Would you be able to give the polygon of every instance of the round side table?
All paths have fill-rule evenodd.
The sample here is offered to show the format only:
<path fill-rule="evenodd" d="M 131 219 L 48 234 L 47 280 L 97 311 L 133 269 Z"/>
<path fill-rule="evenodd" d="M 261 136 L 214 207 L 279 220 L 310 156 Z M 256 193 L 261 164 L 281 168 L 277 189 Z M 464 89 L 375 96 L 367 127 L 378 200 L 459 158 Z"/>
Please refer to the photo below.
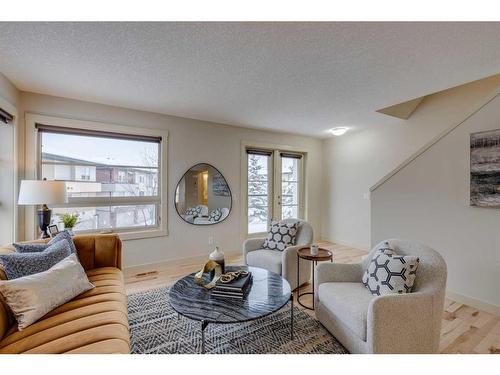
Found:
<path fill-rule="evenodd" d="M 316 255 L 311 254 L 310 247 L 303 247 L 297 251 L 297 283 L 300 279 L 300 267 L 299 265 L 300 259 L 311 261 L 312 271 L 312 292 L 308 292 L 300 293 L 300 285 L 297 289 L 297 302 L 303 307 L 310 310 L 314 310 L 314 287 L 315 283 L 314 276 L 314 268 L 317 264 L 318 261 L 328 261 L 333 262 L 333 256 L 332 252 L 326 249 L 322 248 L 318 248 L 318 254 Z M 313 299 L 312 307 L 304 305 L 300 300 L 300 298 L 305 295 L 312 295 Z"/>

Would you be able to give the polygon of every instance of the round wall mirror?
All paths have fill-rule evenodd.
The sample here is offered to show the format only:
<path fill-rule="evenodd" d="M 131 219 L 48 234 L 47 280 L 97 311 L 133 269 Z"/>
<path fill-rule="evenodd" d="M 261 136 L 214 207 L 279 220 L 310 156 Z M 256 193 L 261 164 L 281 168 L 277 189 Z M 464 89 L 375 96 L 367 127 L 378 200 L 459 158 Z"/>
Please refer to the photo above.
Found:
<path fill-rule="evenodd" d="M 182 177 L 177 185 L 175 193 L 175 204 L 177 212 L 182 219 L 190 224 L 199 225 L 210 225 L 219 223 L 226 219 L 231 210 L 232 204 L 232 197 L 230 189 L 224 176 L 214 167 L 209 164 L 203 163 L 199 163 L 190 168 Z"/>

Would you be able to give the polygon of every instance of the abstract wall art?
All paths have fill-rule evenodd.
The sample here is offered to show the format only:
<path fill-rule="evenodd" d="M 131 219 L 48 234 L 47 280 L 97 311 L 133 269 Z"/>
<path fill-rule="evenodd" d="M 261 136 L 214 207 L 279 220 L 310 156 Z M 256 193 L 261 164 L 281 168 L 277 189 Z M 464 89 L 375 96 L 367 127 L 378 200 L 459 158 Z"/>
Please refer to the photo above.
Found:
<path fill-rule="evenodd" d="M 471 206 L 500 208 L 500 129 L 480 132 L 470 134 L 470 202 Z"/>

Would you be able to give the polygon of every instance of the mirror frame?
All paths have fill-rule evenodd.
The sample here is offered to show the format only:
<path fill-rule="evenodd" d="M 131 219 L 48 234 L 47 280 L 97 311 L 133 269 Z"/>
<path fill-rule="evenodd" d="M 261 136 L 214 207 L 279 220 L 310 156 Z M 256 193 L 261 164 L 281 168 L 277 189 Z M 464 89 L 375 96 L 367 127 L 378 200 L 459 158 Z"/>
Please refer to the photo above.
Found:
<path fill-rule="evenodd" d="M 178 181 L 175 188 L 174 193 L 173 200 L 174 200 L 173 204 L 175 208 L 178 215 L 182 222 L 198 227 L 204 227 L 219 224 L 225 221 L 231 215 L 233 203 L 233 196 L 232 191 L 226 178 L 220 171 L 220 170 L 213 166 L 212 164 L 204 162 L 198 162 L 190 167 L 186 170 Z M 223 177 L 226 182 L 229 191 L 230 197 L 230 201 L 229 212 L 227 216 L 223 219 L 217 222 L 212 223 L 208 224 L 199 224 L 191 223 L 185 220 L 179 212 L 175 200 L 176 192 L 179 185 L 182 180 L 191 169 L 202 164 L 203 164 L 213 168 Z"/>

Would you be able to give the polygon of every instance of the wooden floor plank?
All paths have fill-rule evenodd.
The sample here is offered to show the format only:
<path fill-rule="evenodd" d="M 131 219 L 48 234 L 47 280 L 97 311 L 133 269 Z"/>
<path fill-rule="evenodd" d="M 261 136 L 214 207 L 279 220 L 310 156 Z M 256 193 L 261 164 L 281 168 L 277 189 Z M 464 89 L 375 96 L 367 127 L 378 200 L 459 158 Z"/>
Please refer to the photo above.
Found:
<path fill-rule="evenodd" d="M 441 353 L 479 353 L 484 354 L 493 353 L 500 354 L 500 317 L 485 312 L 457 302 L 447 298 L 445 302 L 445 307 L 443 314 L 440 348 Z M 127 293 L 129 294 L 170 285 L 187 274 L 197 271 L 203 265 L 187 260 L 175 265 L 165 264 L 147 267 L 141 270 L 140 274 L 131 274 L 125 269 L 125 280 Z M 345 263 L 353 263 L 360 262 L 367 253 L 365 251 L 327 242 L 320 242 L 319 245 L 332 251 L 334 262 Z M 242 255 L 227 256 L 226 261 L 227 265 L 236 265 L 243 264 Z M 312 299 L 308 295 L 300 299 L 304 304 L 312 304 Z M 301 288 L 301 293 L 312 289 L 309 283 Z M 314 311 L 303 309 L 307 313 L 314 317 Z M 296 305 L 300 307 L 296 302 L 296 292 L 293 297 Z"/>

